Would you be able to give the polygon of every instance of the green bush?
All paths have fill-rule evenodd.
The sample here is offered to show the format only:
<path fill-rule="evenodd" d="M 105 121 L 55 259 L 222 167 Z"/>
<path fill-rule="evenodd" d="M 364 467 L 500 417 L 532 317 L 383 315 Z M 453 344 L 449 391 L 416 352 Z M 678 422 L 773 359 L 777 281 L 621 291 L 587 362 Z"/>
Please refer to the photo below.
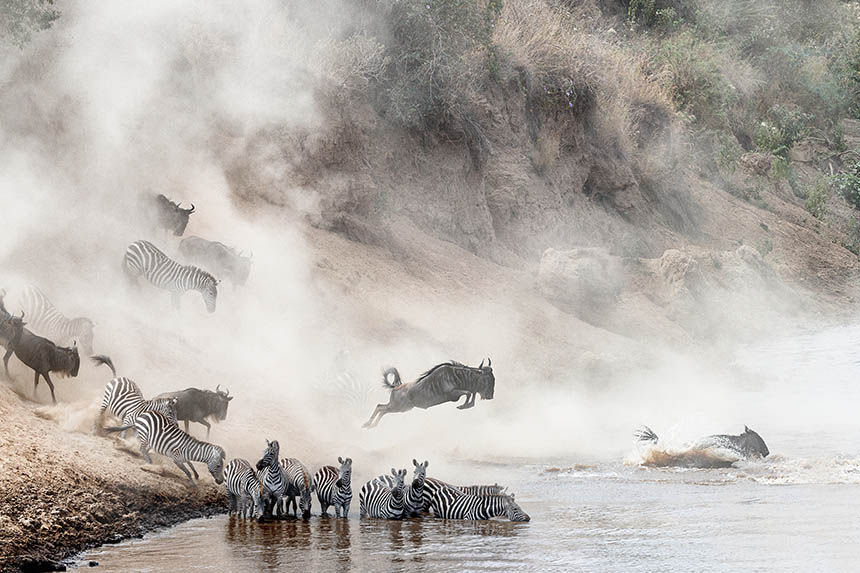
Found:
<path fill-rule="evenodd" d="M 777 104 L 770 109 L 767 115 L 767 119 L 761 122 L 755 132 L 755 143 L 759 150 L 771 153 L 779 157 L 785 158 L 793 145 L 808 134 L 814 117 L 796 108 L 791 108 Z"/>
<path fill-rule="evenodd" d="M 826 179 L 823 178 L 818 180 L 815 184 L 807 193 L 805 204 L 805 208 L 811 215 L 817 219 L 821 219 L 826 214 L 826 205 L 829 199 L 829 192 Z"/>
<path fill-rule="evenodd" d="M 855 208 L 860 208 L 860 161 L 849 166 L 847 170 L 837 174 L 831 178 L 833 186 L 840 195 L 850 204 Z"/>

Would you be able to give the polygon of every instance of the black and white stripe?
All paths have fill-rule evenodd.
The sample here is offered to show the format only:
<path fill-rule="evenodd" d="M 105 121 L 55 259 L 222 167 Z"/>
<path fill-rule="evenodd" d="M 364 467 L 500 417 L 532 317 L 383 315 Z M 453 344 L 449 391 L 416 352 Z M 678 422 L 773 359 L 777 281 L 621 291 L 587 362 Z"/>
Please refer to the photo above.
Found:
<path fill-rule="evenodd" d="M 497 484 L 491 485 L 482 485 L 460 486 L 455 486 L 461 491 L 466 494 L 482 497 L 482 496 L 501 495 L 506 488 Z"/>
<path fill-rule="evenodd" d="M 415 467 L 412 481 L 409 485 L 404 487 L 404 517 L 419 517 L 424 510 L 424 496 L 426 476 L 426 470 L 429 465 L 429 460 L 419 464 L 415 458 L 412 463 Z M 389 487 L 393 487 L 395 479 L 393 475 L 383 475 L 375 479 L 384 480 Z"/>
<path fill-rule="evenodd" d="M 293 458 L 286 458 L 280 461 L 287 481 L 283 504 L 283 515 L 289 515 L 289 510 L 291 503 L 293 507 L 293 515 L 298 518 L 298 510 L 301 509 L 302 513 L 302 518 L 306 520 L 310 518 L 311 514 L 311 506 L 312 500 L 311 495 L 313 488 L 311 474 L 305 465 L 297 459 Z M 297 507 L 296 500 L 296 496 L 300 497 Z"/>
<path fill-rule="evenodd" d="M 211 474 L 219 485 L 223 482 L 223 474 L 225 451 L 219 446 L 198 440 L 182 431 L 175 423 L 161 413 L 155 412 L 144 412 L 136 417 L 134 425 L 140 444 L 140 451 L 148 463 L 152 463 L 149 453 L 150 449 L 168 457 L 186 474 L 192 486 L 196 487 L 189 471 L 184 465 L 187 464 L 195 478 L 199 477 L 191 462 L 199 462 L 206 463 Z M 115 431 L 128 428 L 124 427 L 109 429 Z"/>
<path fill-rule="evenodd" d="M 165 415 L 172 423 L 176 424 L 176 402 L 175 398 L 146 400 L 138 385 L 131 379 L 125 377 L 114 377 L 105 387 L 95 430 L 100 430 L 103 424 L 105 412 L 109 410 L 114 415 L 121 420 L 124 427 L 133 427 L 136 417 L 143 412 L 148 411 L 158 412 Z M 116 376 L 116 370 L 110 358 L 106 356 L 99 355 L 91 357 L 95 363 L 110 366 L 112 373 Z"/>
<path fill-rule="evenodd" d="M 444 486 L 437 490 L 431 501 L 431 506 L 435 517 L 447 519 L 484 520 L 503 515 L 512 521 L 529 521 L 530 517 L 516 504 L 514 495 L 498 495 L 480 496 L 465 494 L 457 488 Z"/>
<path fill-rule="evenodd" d="M 271 442 L 267 441 L 267 446 L 262 458 L 256 463 L 257 476 L 261 484 L 261 489 L 264 506 L 264 517 L 272 516 L 281 508 L 281 501 L 286 491 L 287 485 L 286 475 L 278 460 L 279 452 L 279 442 L 275 440 Z"/>
<path fill-rule="evenodd" d="M 126 274 L 133 283 L 137 285 L 137 279 L 141 276 L 145 277 L 150 283 L 159 288 L 167 290 L 172 293 L 174 305 L 178 308 L 181 295 L 190 290 L 198 290 L 202 295 L 207 308 L 210 313 L 215 311 L 216 305 L 218 281 L 209 273 L 197 267 L 190 265 L 182 265 L 171 259 L 150 242 L 141 240 L 133 243 L 127 248 L 123 262 L 123 268 Z"/>
<path fill-rule="evenodd" d="M 30 331 L 43 337 L 47 338 L 59 346 L 70 347 L 75 343 L 79 344 L 84 354 L 89 355 L 93 353 L 93 321 L 86 317 L 68 318 L 62 314 L 40 290 L 34 286 L 28 286 L 21 295 L 21 307 L 27 318 L 27 326 Z"/>
<path fill-rule="evenodd" d="M 395 479 L 393 488 L 389 486 L 383 479 L 377 478 L 366 483 L 361 488 L 359 497 L 360 505 L 360 516 L 388 519 L 402 519 L 404 511 L 404 479 L 406 475 L 406 469 L 397 470 L 392 468 L 391 472 Z"/>
<path fill-rule="evenodd" d="M 349 508 L 352 497 L 351 481 L 352 465 L 352 459 L 338 457 L 340 467 L 324 466 L 314 475 L 312 487 L 316 492 L 320 504 L 322 517 L 328 517 L 327 510 L 329 506 L 334 506 L 336 517 L 348 518 Z"/>
<path fill-rule="evenodd" d="M 444 487 L 451 488 L 462 493 L 476 496 L 501 495 L 507 489 L 497 484 L 488 485 L 456 486 L 435 478 L 427 477 L 424 482 L 423 495 L 423 513 L 430 511 L 432 498 L 436 495 L 439 490 Z"/>
<path fill-rule="evenodd" d="M 261 486 L 256 474 L 248 461 L 239 457 L 230 461 L 224 469 L 224 478 L 230 507 L 228 513 L 236 512 L 241 518 L 253 517 L 257 514 L 263 515 L 263 503 L 261 493 Z"/>

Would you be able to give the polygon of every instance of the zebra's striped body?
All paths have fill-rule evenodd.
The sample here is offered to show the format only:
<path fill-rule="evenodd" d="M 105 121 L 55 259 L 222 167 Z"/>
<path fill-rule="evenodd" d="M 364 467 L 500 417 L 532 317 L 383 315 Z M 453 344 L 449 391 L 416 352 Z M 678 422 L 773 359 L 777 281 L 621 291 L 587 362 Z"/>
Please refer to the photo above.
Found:
<path fill-rule="evenodd" d="M 59 346 L 71 347 L 75 342 L 79 343 L 84 354 L 90 355 L 93 351 L 93 321 L 84 317 L 69 319 L 61 313 L 39 289 L 34 286 L 28 286 L 24 291 L 21 297 L 21 307 L 27 318 L 27 326 L 30 331 L 36 334 L 47 338 Z"/>
<path fill-rule="evenodd" d="M 431 502 L 433 498 L 440 489 L 444 487 L 451 488 L 464 494 L 474 495 L 480 497 L 490 495 L 501 495 L 505 489 L 497 484 L 491 485 L 455 486 L 441 480 L 434 478 L 426 477 L 423 490 L 423 506 L 422 511 L 426 513 L 431 510 Z"/>
<path fill-rule="evenodd" d="M 115 377 L 106 385 L 96 425 L 96 431 L 102 427 L 105 413 L 108 410 L 122 421 L 124 427 L 133 427 L 137 416 L 146 411 L 152 411 L 164 414 L 175 425 L 176 419 L 175 399 L 158 399 L 146 400 L 137 384 L 129 378 L 124 377 Z M 106 356 L 94 356 L 92 360 L 98 364 L 108 365 L 116 376 L 116 370 L 110 358 Z"/>
<path fill-rule="evenodd" d="M 239 457 L 230 461 L 224 469 L 224 478 L 230 507 L 229 512 L 237 512 L 240 517 L 253 517 L 259 512 L 259 516 L 263 516 L 263 503 L 261 493 L 261 486 L 256 474 L 248 461 Z"/>
<path fill-rule="evenodd" d="M 320 504 L 322 517 L 328 517 L 327 510 L 330 505 L 334 505 L 336 517 L 339 517 L 348 518 L 349 508 L 352 497 L 351 481 L 352 463 L 351 457 L 344 459 L 339 457 L 338 461 L 340 465 L 339 469 L 332 466 L 324 466 L 314 475 L 312 487 L 316 492 Z"/>
<path fill-rule="evenodd" d="M 141 275 L 156 287 L 167 290 L 172 293 L 174 305 L 178 308 L 181 295 L 190 290 L 198 290 L 202 295 L 207 308 L 210 313 L 215 311 L 216 305 L 218 281 L 209 273 L 197 267 L 190 265 L 182 265 L 171 259 L 150 242 L 141 240 L 133 243 L 127 248 L 123 262 L 123 269 L 131 281 L 135 284 Z"/>
<path fill-rule="evenodd" d="M 267 441 L 267 447 L 261 459 L 256 463 L 257 475 L 260 482 L 264 506 L 264 516 L 273 516 L 276 511 L 280 509 L 281 501 L 286 491 L 287 485 L 287 479 L 282 466 L 278 463 L 279 445 L 277 439 L 271 442 Z"/>
<path fill-rule="evenodd" d="M 513 495 L 500 495 L 478 496 L 466 494 L 456 488 L 442 486 L 434 495 L 431 504 L 435 517 L 447 519 L 484 520 L 499 516 L 505 516 L 512 521 L 530 521 L 529 517 L 516 503 Z"/>
<path fill-rule="evenodd" d="M 151 449 L 172 459 L 177 466 L 186 474 L 192 486 L 197 487 L 185 465 L 189 466 L 195 477 L 200 478 L 190 462 L 194 461 L 206 463 L 211 474 L 219 485 L 223 482 L 223 474 L 224 460 L 226 456 L 225 451 L 219 446 L 200 441 L 185 433 L 173 422 L 161 413 L 155 412 L 144 412 L 136 417 L 134 425 L 140 444 L 140 451 L 148 463 L 152 463 L 149 453 Z"/>
<path fill-rule="evenodd" d="M 420 517 L 424 509 L 424 496 L 426 477 L 426 469 L 429 464 L 428 460 L 420 464 L 413 458 L 413 464 L 415 468 L 412 481 L 408 486 L 404 486 L 404 517 Z M 395 479 L 393 475 L 383 475 L 376 478 L 385 482 L 390 487 L 394 487 Z"/>
<path fill-rule="evenodd" d="M 299 508 L 302 510 L 302 518 L 306 520 L 310 518 L 311 514 L 311 505 L 312 501 L 311 494 L 313 487 L 311 475 L 308 469 L 298 459 L 292 458 L 286 458 L 280 461 L 287 480 L 287 484 L 284 496 L 282 515 L 288 515 L 290 506 L 292 503 L 294 516 L 298 517 L 297 513 Z M 296 502 L 296 496 L 300 498 L 297 506 Z"/>
<path fill-rule="evenodd" d="M 360 516 L 388 519 L 402 519 L 404 511 L 404 480 L 406 473 L 406 469 L 398 470 L 392 469 L 392 474 L 395 478 L 394 487 L 389 487 L 385 481 L 378 478 L 365 483 L 360 491 L 359 499 L 360 503 Z"/>

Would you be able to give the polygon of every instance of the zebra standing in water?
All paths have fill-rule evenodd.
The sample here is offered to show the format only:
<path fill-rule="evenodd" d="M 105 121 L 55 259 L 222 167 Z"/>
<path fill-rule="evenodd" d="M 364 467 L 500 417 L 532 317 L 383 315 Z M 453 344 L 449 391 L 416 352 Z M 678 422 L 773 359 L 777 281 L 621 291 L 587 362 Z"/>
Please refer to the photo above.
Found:
<path fill-rule="evenodd" d="M 107 365 L 115 377 L 106 385 L 98 417 L 95 424 L 94 430 L 99 431 L 102 427 L 106 410 L 110 410 L 114 415 L 122 420 L 123 426 L 133 427 L 135 419 L 139 414 L 145 411 L 153 411 L 161 413 L 168 417 L 172 423 L 176 425 L 176 398 L 146 400 L 137 384 L 129 378 L 116 376 L 116 370 L 111 359 L 107 356 L 98 355 L 91 358 L 98 365 Z M 122 434 L 123 439 L 126 433 L 125 429 Z"/>
<path fill-rule="evenodd" d="M 226 456 L 224 449 L 219 446 L 198 440 L 183 431 L 167 417 L 157 412 L 144 412 L 136 417 L 133 426 L 122 426 L 114 428 L 106 428 L 108 432 L 120 431 L 134 426 L 140 443 L 140 451 L 148 463 L 152 463 L 149 453 L 150 448 L 168 457 L 185 473 L 193 487 L 197 487 L 185 465 L 189 466 L 195 478 L 200 479 L 191 461 L 206 463 L 210 473 L 218 484 L 223 483 L 224 460 Z"/>
<path fill-rule="evenodd" d="M 302 510 L 302 519 L 307 520 L 311 517 L 311 509 L 313 485 L 310 473 L 306 466 L 297 459 L 293 458 L 285 458 L 281 462 L 287 482 L 283 500 L 283 515 L 288 515 L 290 506 L 292 503 L 294 516 L 298 517 L 297 513 L 299 508 Z M 299 502 L 297 507 L 295 497 L 299 495 Z"/>
<path fill-rule="evenodd" d="M 212 313 L 216 310 L 217 286 L 220 281 L 216 280 L 211 274 L 197 267 L 189 265 L 182 265 L 174 261 L 148 241 L 141 240 L 133 243 L 127 248 L 123 262 L 123 270 L 131 282 L 136 285 L 139 277 L 143 276 L 156 287 L 167 290 L 171 292 L 174 306 L 178 309 L 181 297 L 188 290 L 198 290 L 202 295 L 208 312 Z"/>
<path fill-rule="evenodd" d="M 230 461 L 224 469 L 224 478 L 230 507 L 228 513 L 236 511 L 241 518 L 253 517 L 258 513 L 262 517 L 264 509 L 261 493 L 261 485 L 248 460 L 237 458 Z"/>
<path fill-rule="evenodd" d="M 360 503 L 360 516 L 388 519 L 402 519 L 404 511 L 404 480 L 406 473 L 405 469 L 397 470 L 392 468 L 391 472 L 395 479 L 393 487 L 389 487 L 385 481 L 378 478 L 365 483 L 360 491 L 359 499 Z"/>
<path fill-rule="evenodd" d="M 59 346 L 70 346 L 75 342 L 79 343 L 84 354 L 91 355 L 93 351 L 93 330 L 95 325 L 93 321 L 85 317 L 81 317 L 70 319 L 64 316 L 36 286 L 28 286 L 24 291 L 21 297 L 20 303 L 27 316 L 28 328 L 34 333 L 47 338 Z"/>
<path fill-rule="evenodd" d="M 262 458 L 256 464 L 257 475 L 261 485 L 264 507 L 264 516 L 273 516 L 280 509 L 281 501 L 286 491 L 287 485 L 287 478 L 283 468 L 278 462 L 279 450 L 279 442 L 275 440 L 271 442 L 266 440 L 267 446 Z"/>
<path fill-rule="evenodd" d="M 324 466 L 314 475 L 312 488 L 316 490 L 321 509 L 321 517 L 328 517 L 327 510 L 330 505 L 334 506 L 337 519 L 341 517 L 341 510 L 344 518 L 348 518 L 349 508 L 352 497 L 351 481 L 352 465 L 351 457 L 344 459 L 338 456 L 339 469 L 332 466 Z"/>
<path fill-rule="evenodd" d="M 457 488 L 445 486 L 437 491 L 432 500 L 431 505 L 435 517 L 447 519 L 484 520 L 499 516 L 506 516 L 510 521 L 521 522 L 530 521 L 530 517 L 523 511 L 515 501 L 514 494 L 479 496 L 465 494 Z"/>
<path fill-rule="evenodd" d="M 415 467 L 412 481 L 404 490 L 404 517 L 420 517 L 424 507 L 424 496 L 426 476 L 426 470 L 429 465 L 429 460 L 419 464 L 415 458 L 412 463 Z M 383 481 L 391 488 L 394 484 L 394 477 L 390 475 L 383 475 L 375 479 Z"/>

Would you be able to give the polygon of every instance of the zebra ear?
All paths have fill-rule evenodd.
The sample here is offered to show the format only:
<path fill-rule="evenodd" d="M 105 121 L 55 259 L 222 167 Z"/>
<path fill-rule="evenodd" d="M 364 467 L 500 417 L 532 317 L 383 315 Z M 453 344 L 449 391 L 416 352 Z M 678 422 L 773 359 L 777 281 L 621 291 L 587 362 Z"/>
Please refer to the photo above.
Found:
<path fill-rule="evenodd" d="M 342 457 L 339 456 L 338 458 L 338 462 L 339 464 L 343 464 L 345 463 Z"/>
<path fill-rule="evenodd" d="M 352 459 L 348 457 L 347 459 L 346 457 L 346 460 L 347 464 L 351 466 L 352 464 Z"/>
<path fill-rule="evenodd" d="M 425 468 L 429 466 L 429 461 L 427 460 L 425 460 L 424 464 L 423 464 Z"/>
<path fill-rule="evenodd" d="M 391 471 L 392 475 L 397 476 L 398 476 L 399 472 L 394 468 L 391 468 Z"/>
<path fill-rule="evenodd" d="M 419 464 L 416 459 L 413 458 L 413 463 L 415 467 L 416 465 L 416 468 Z"/>

